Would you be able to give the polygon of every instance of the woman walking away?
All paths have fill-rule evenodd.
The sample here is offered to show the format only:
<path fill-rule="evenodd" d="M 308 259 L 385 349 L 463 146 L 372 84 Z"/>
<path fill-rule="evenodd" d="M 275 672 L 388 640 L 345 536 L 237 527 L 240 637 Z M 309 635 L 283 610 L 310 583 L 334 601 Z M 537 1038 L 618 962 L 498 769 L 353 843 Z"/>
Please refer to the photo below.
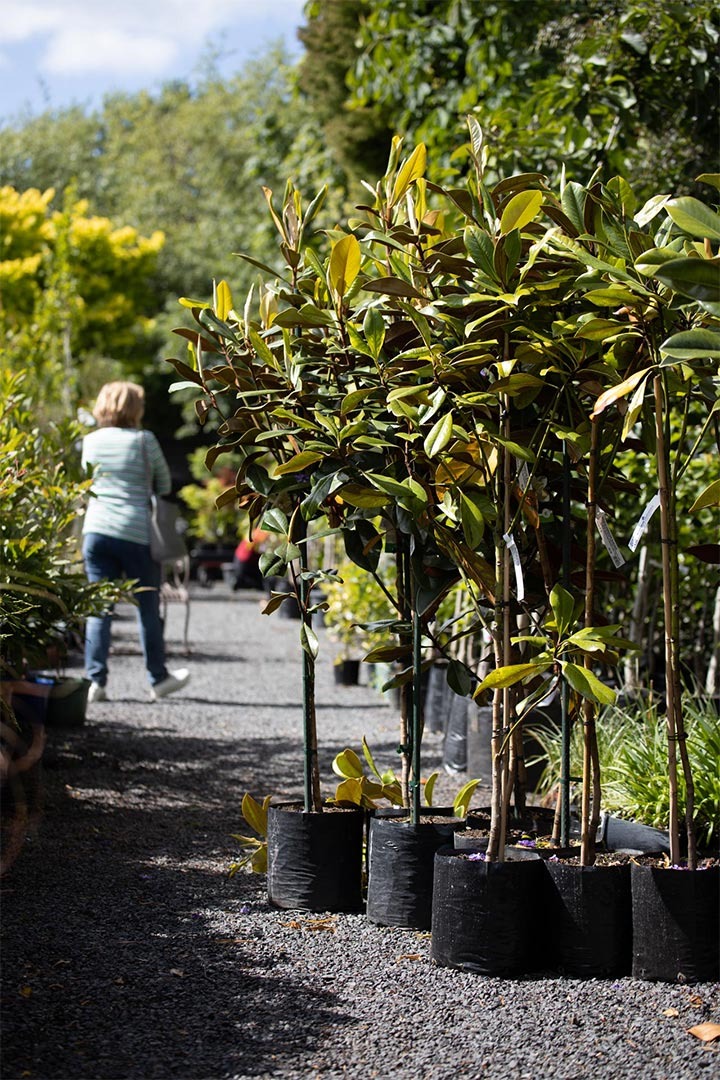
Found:
<path fill-rule="evenodd" d="M 136 579 L 140 636 L 153 702 L 185 686 L 191 676 L 187 669 L 167 672 L 159 599 L 160 565 L 152 560 L 150 549 L 150 493 L 167 494 L 171 486 L 169 468 L 156 437 L 140 428 L 144 409 L 144 390 L 136 384 L 118 381 L 103 385 L 92 412 L 99 426 L 83 439 L 82 463 L 94 469 L 93 486 L 83 525 L 83 552 L 87 577 L 92 582 L 105 579 Z M 85 650 L 86 671 L 91 681 L 89 702 L 107 700 L 108 658 L 110 648 L 112 613 L 87 619 Z"/>

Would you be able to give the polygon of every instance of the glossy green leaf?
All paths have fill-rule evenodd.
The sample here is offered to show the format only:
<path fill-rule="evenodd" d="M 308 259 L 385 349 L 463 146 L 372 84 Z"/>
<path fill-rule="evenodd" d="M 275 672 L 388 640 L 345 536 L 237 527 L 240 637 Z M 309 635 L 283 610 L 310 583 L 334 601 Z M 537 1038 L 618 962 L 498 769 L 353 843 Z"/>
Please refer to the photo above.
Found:
<path fill-rule="evenodd" d="M 683 196 L 669 201 L 666 205 L 667 212 L 675 223 L 684 231 L 695 237 L 702 239 L 707 238 L 720 240 L 720 215 L 699 200 L 689 196 Z"/>
<path fill-rule="evenodd" d="M 593 672 L 570 662 L 565 661 L 561 663 L 563 672 L 569 684 L 582 697 L 588 699 L 599 705 L 611 705 L 615 703 L 617 695 L 612 689 L 598 679 Z"/>
<path fill-rule="evenodd" d="M 338 493 L 342 500 L 352 506 L 363 509 L 379 509 L 391 501 L 387 495 L 372 488 L 351 483 L 343 486 Z"/>
<path fill-rule="evenodd" d="M 529 677 L 540 674 L 548 665 L 544 663 L 521 663 L 501 667 L 494 670 L 480 683 L 475 692 L 474 698 L 487 689 L 499 689 L 511 686 Z"/>
<path fill-rule="evenodd" d="M 356 752 L 349 748 L 336 755 L 332 762 L 332 768 L 336 775 L 346 778 L 358 778 L 362 777 L 364 772 L 362 764 Z"/>
<path fill-rule="evenodd" d="M 359 272 L 361 264 L 361 250 L 357 239 L 353 234 L 348 234 L 335 243 L 331 253 L 328 273 L 330 286 L 338 297 L 343 297 L 353 283 Z"/>
<path fill-rule="evenodd" d="M 520 192 L 511 198 L 503 211 L 500 222 L 501 234 L 506 235 L 516 229 L 521 230 L 535 218 L 544 202 L 542 192 L 534 190 Z"/>
<path fill-rule="evenodd" d="M 673 259 L 655 270 L 651 275 L 670 288 L 684 296 L 688 296 L 701 302 L 720 303 L 720 261 L 686 257 Z"/>
<path fill-rule="evenodd" d="M 300 631 L 300 641 L 302 649 L 314 660 L 317 658 L 319 650 L 319 642 L 317 636 L 311 627 L 307 623 L 303 622 Z"/>
<path fill-rule="evenodd" d="M 585 232 L 584 220 L 584 211 L 586 195 L 585 189 L 579 184 L 571 181 L 565 185 L 561 199 L 561 203 L 563 211 L 572 223 L 579 235 Z"/>
<path fill-rule="evenodd" d="M 377 360 L 381 352 L 385 336 L 385 324 L 382 316 L 377 307 L 370 307 L 367 311 L 363 323 L 363 331 L 372 356 Z"/>
<path fill-rule="evenodd" d="M 280 510 L 276 508 L 271 508 L 266 510 L 263 516 L 262 523 L 263 528 L 276 534 L 287 535 L 288 531 L 288 520 L 285 514 Z"/>
<path fill-rule="evenodd" d="M 698 327 L 675 334 L 662 343 L 660 347 L 662 353 L 674 359 L 684 360 L 720 358 L 720 332 Z"/>
<path fill-rule="evenodd" d="M 425 782 L 423 792 L 425 804 L 428 806 L 432 806 L 433 795 L 435 786 L 439 773 L 435 770 L 428 778 Z"/>
<path fill-rule="evenodd" d="M 215 290 L 215 313 L 220 320 L 226 320 L 233 306 L 231 291 L 229 286 L 225 280 L 222 280 L 217 286 Z"/>
<path fill-rule="evenodd" d="M 709 507 L 720 506 L 720 480 L 715 480 L 701 493 L 690 508 L 690 512 L 695 512 Z"/>
<path fill-rule="evenodd" d="M 453 414 L 449 412 L 438 420 L 433 426 L 424 441 L 424 449 L 429 458 L 433 458 L 443 450 L 449 443 L 452 437 L 453 431 Z"/>
<path fill-rule="evenodd" d="M 556 584 L 551 591 L 549 599 L 557 628 L 560 638 L 565 637 L 569 628 L 572 624 L 575 608 L 575 599 L 562 585 Z"/>
<path fill-rule="evenodd" d="M 461 492 L 460 497 L 460 513 L 461 525 L 466 543 L 474 550 L 480 546 L 484 532 L 485 521 L 482 512 L 472 497 Z"/>
<path fill-rule="evenodd" d="M 423 176 L 425 172 L 427 155 L 425 144 L 420 143 L 401 167 L 394 184 L 390 203 L 395 206 L 408 190 L 411 184 Z"/>
<path fill-rule="evenodd" d="M 318 453 L 310 451 L 305 451 L 296 455 L 288 461 L 275 468 L 274 476 L 280 476 L 300 472 L 322 460 L 322 455 Z"/>
<path fill-rule="evenodd" d="M 474 778 L 467 781 L 460 789 L 457 793 L 453 801 L 453 806 L 454 816 L 459 817 L 465 817 L 467 815 L 472 797 L 475 791 L 481 782 L 481 778 Z"/>
<path fill-rule="evenodd" d="M 607 408 L 611 405 L 632 393 L 641 381 L 649 375 L 650 369 L 646 368 L 634 373 L 633 375 L 619 383 L 599 396 L 595 404 L 591 417 L 593 419 L 598 416 Z"/>

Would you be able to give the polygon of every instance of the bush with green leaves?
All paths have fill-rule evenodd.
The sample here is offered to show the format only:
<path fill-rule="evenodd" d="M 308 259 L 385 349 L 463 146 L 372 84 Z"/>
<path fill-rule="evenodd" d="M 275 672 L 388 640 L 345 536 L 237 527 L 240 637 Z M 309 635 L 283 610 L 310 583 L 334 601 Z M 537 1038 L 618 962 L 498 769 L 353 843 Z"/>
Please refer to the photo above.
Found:
<path fill-rule="evenodd" d="M 61 664 L 67 632 L 82 632 L 86 617 L 104 612 L 116 599 L 129 599 L 131 583 L 88 582 L 84 573 L 79 540 L 79 518 L 92 481 L 81 476 L 79 442 L 83 432 L 79 424 L 70 421 L 48 422 L 40 428 L 35 421 L 32 403 L 24 394 L 22 375 L 15 375 L 0 367 L 0 442 L 5 453 L 0 481 L 0 676 L 21 679 L 33 667 Z"/>
<path fill-rule="evenodd" d="M 598 723 L 598 745 L 603 784 L 603 807 L 609 812 L 655 827 L 667 830 L 669 825 L 669 801 L 667 767 L 667 722 L 657 702 L 651 696 L 631 704 L 610 706 L 601 713 Z M 695 822 L 699 846 L 707 849 L 718 844 L 720 837 L 720 719 L 715 701 L 696 693 L 687 693 L 684 703 L 687 731 L 687 741 L 695 788 Z M 538 787 L 539 792 L 549 794 L 559 785 L 561 768 L 561 735 L 558 726 L 550 724 L 534 729 L 534 735 L 542 747 L 546 762 Z M 582 732 L 579 724 L 574 725 L 571 740 L 571 770 L 576 777 L 582 769 Z M 680 812 L 685 813 L 685 786 L 680 782 Z"/>

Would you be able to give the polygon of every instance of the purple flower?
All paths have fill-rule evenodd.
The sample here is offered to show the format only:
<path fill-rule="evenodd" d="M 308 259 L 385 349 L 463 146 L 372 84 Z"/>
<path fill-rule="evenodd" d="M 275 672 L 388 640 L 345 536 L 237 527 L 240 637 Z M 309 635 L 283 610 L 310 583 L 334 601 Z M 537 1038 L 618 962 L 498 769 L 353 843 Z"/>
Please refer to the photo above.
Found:
<path fill-rule="evenodd" d="M 531 839 L 521 839 L 517 842 L 517 846 L 521 846 L 527 848 L 536 848 L 536 842 Z"/>
<path fill-rule="evenodd" d="M 559 859 L 557 855 L 554 854 L 549 857 L 548 861 L 558 862 L 560 860 Z"/>
<path fill-rule="evenodd" d="M 248 904 L 243 904 L 239 910 L 240 914 L 249 914 L 251 911 L 251 906 Z"/>
<path fill-rule="evenodd" d="M 482 852 L 473 852 L 475 853 L 470 853 L 467 857 L 469 861 L 487 861 L 487 855 Z"/>

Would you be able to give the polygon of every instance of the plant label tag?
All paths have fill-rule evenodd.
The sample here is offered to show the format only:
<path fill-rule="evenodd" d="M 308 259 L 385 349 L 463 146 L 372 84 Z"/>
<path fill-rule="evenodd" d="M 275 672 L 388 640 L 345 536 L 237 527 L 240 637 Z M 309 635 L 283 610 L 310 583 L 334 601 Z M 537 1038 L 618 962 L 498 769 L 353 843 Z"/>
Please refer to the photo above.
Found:
<path fill-rule="evenodd" d="M 524 598 L 524 582 L 520 557 L 516 543 L 511 533 L 503 534 L 504 540 L 512 557 L 516 582 L 516 598 L 520 603 Z"/>
<path fill-rule="evenodd" d="M 520 469 L 518 478 L 519 484 L 523 491 L 526 491 L 529 485 L 530 479 L 530 475 L 527 463 L 523 462 Z"/>
<path fill-rule="evenodd" d="M 634 552 L 637 548 L 643 535 L 646 530 L 653 515 L 660 504 L 660 494 L 656 493 L 651 501 L 648 503 L 643 512 L 635 527 L 628 545 L 630 550 Z"/>
<path fill-rule="evenodd" d="M 604 511 L 599 507 L 596 508 L 596 521 L 599 533 L 603 543 L 615 567 L 619 568 L 624 565 L 626 561 L 619 548 L 613 536 L 607 521 Z"/>

